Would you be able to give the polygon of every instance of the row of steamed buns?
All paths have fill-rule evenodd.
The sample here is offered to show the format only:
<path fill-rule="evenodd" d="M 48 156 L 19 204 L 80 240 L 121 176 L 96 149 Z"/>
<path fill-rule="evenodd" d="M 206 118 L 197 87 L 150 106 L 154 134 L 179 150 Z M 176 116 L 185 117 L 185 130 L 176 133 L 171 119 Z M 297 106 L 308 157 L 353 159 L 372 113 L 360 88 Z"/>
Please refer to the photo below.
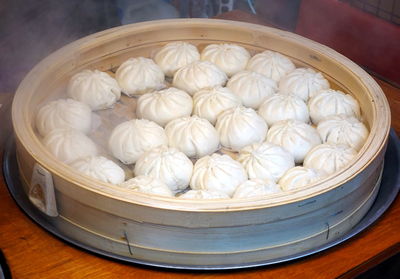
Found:
<path fill-rule="evenodd" d="M 36 120 L 36 125 L 46 147 L 59 159 L 91 177 L 127 188 L 148 193 L 171 196 L 186 189 L 189 185 L 191 190 L 179 196 L 190 198 L 239 198 L 257 196 L 304 187 L 346 166 L 362 146 L 368 135 L 368 130 L 360 120 L 360 110 L 358 102 L 349 95 L 329 88 L 329 83 L 322 74 L 310 69 L 296 68 L 290 59 L 276 52 L 267 51 L 251 56 L 245 48 L 231 44 L 213 44 L 206 47 L 200 55 L 196 47 L 184 42 L 176 42 L 165 45 L 152 59 L 140 57 L 127 59 L 118 69 L 114 79 L 105 72 L 85 70 L 73 76 L 68 84 L 68 95 L 71 99 L 52 101 L 40 108 Z M 121 123 L 114 128 L 109 139 L 109 149 L 115 158 L 126 164 L 133 164 L 136 177 L 126 181 L 124 171 L 112 161 L 99 155 L 95 144 L 86 134 L 90 132 L 92 110 L 111 108 L 120 99 L 121 91 L 130 97 L 140 95 L 137 101 L 136 113 L 138 118 Z M 221 146 L 228 150 L 238 152 L 237 159 L 217 153 Z M 172 77 L 172 87 L 166 88 L 165 76 Z"/>

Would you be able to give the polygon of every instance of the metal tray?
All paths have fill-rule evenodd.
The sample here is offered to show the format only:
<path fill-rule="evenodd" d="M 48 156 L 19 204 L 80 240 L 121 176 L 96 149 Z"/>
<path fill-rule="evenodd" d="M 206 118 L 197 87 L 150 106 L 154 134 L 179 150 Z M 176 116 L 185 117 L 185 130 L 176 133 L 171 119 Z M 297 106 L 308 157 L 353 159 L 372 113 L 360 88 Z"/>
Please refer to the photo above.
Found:
<path fill-rule="evenodd" d="M 387 150 L 385 156 L 385 166 L 383 172 L 381 186 L 376 199 L 371 208 L 361 221 L 348 232 L 339 238 L 323 245 L 307 251 L 286 257 L 282 257 L 270 260 L 261 261 L 239 265 L 200 266 L 178 265 L 174 265 L 157 262 L 144 261 L 133 258 L 121 256 L 86 245 L 79 242 L 66 236 L 50 222 L 50 218 L 42 213 L 35 207 L 31 203 L 27 197 L 20 182 L 15 149 L 15 142 L 13 136 L 8 140 L 3 158 L 3 171 L 7 186 L 10 193 L 17 204 L 25 214 L 40 226 L 60 239 L 79 248 L 110 259 L 117 260 L 125 262 L 157 267 L 193 270 L 220 270 L 245 268 L 263 266 L 285 262 L 297 259 L 311 255 L 335 246 L 349 239 L 358 234 L 373 224 L 389 207 L 395 199 L 398 193 L 400 186 L 400 146 L 399 139 L 394 131 L 395 130 L 391 130 Z"/>

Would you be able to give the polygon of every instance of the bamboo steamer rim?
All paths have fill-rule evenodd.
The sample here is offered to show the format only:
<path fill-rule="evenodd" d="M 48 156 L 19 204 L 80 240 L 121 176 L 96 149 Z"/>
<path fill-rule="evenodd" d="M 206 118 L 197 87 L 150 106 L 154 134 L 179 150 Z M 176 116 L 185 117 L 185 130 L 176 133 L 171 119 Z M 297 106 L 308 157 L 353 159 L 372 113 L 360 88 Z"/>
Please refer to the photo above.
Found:
<path fill-rule="evenodd" d="M 12 122 L 17 140 L 36 161 L 52 173 L 70 182 L 72 187 L 80 187 L 90 192 L 123 202 L 164 209 L 197 212 L 211 212 L 251 210 L 297 202 L 325 193 L 351 180 L 365 168 L 383 151 L 386 146 L 390 128 L 390 111 L 388 102 L 381 88 L 366 72 L 353 62 L 344 56 L 326 46 L 292 33 L 265 26 L 228 20 L 204 19 L 167 19 L 133 24 L 117 27 L 93 34 L 73 42 L 61 48 L 44 59 L 31 70 L 18 87 L 12 105 Z M 81 174 L 60 162 L 46 150 L 32 128 L 28 112 L 30 109 L 29 104 L 33 97 L 33 93 L 40 83 L 40 76 L 49 75 L 58 63 L 65 63 L 66 59 L 76 58 L 77 53 L 92 48 L 94 41 L 96 46 L 128 34 L 165 29 L 170 26 L 175 28 L 178 24 L 187 28 L 219 28 L 240 30 L 246 32 L 253 32 L 268 33 L 269 36 L 283 38 L 293 44 L 307 45 L 308 48 L 321 55 L 335 60 L 342 65 L 349 75 L 355 76 L 362 85 L 372 103 L 374 120 L 371 126 L 369 135 L 364 145 L 357 155 L 347 167 L 320 181 L 306 188 L 279 193 L 266 197 L 259 197 L 243 199 L 233 199 L 199 200 L 171 198 L 135 192 L 107 183 L 95 180 Z"/>

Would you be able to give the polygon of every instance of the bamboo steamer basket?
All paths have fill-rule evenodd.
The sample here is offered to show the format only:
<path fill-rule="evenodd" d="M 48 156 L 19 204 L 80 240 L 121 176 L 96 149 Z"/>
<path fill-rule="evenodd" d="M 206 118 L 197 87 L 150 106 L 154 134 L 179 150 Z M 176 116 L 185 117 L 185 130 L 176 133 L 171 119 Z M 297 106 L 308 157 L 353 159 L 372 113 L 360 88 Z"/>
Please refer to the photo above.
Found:
<path fill-rule="evenodd" d="M 17 156 L 20 174 L 25 191 L 32 201 L 63 234 L 83 244 L 117 255 L 157 265 L 200 268 L 249 266 L 255 263 L 294 255 L 319 247 L 340 237 L 361 220 L 372 204 L 378 192 L 390 125 L 390 113 L 387 101 L 382 91 L 373 79 L 358 66 L 343 56 L 329 48 L 294 34 L 258 25 L 230 21 L 203 19 L 176 19 L 149 22 L 124 26 L 100 32 L 71 43 L 46 58 L 29 73 L 17 90 L 12 107 L 12 119 L 16 137 Z M 311 67 L 323 73 L 333 87 L 353 95 L 360 103 L 364 120 L 370 131 L 368 139 L 354 160 L 345 168 L 326 179 L 303 190 L 296 190 L 282 194 L 277 194 L 266 200 L 261 197 L 238 200 L 183 200 L 151 196 L 130 191 L 83 176 L 55 159 L 42 145 L 35 131 L 34 117 L 38 106 L 49 99 L 61 98 L 70 76 L 84 69 L 97 69 L 105 71 L 112 71 L 128 58 L 138 56 L 152 57 L 159 48 L 169 42 L 178 40 L 193 43 L 201 49 L 207 44 L 227 42 L 241 45 L 253 53 L 269 49 L 286 55 L 298 66 Z"/>

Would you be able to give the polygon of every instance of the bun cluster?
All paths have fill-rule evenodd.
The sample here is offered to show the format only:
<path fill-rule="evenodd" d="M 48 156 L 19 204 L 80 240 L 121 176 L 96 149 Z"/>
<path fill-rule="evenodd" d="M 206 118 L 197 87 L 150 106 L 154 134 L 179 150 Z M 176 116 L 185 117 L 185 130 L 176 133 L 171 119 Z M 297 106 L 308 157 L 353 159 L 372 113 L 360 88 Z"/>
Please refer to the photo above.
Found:
<path fill-rule="evenodd" d="M 59 160 L 81 173 L 94 179 L 145 195 L 205 200 L 266 198 L 300 190 L 313 185 L 348 166 L 362 148 L 368 136 L 368 128 L 362 121 L 362 115 L 359 104 L 353 96 L 332 88 L 323 74 L 313 69 L 298 67 L 282 53 L 268 50 L 252 55 L 242 46 L 227 43 L 206 45 L 202 50 L 187 42 L 172 42 L 161 47 L 153 57 L 132 57 L 122 63 L 114 74 L 95 70 L 84 70 L 72 76 L 67 86 L 65 98 L 46 103 L 39 108 L 36 117 L 36 129 L 48 151 Z M 115 116 L 117 123 L 105 130 L 107 141 L 101 140 L 97 137 L 104 121 Z M 96 126 L 93 119 L 99 118 L 103 120 Z"/>

